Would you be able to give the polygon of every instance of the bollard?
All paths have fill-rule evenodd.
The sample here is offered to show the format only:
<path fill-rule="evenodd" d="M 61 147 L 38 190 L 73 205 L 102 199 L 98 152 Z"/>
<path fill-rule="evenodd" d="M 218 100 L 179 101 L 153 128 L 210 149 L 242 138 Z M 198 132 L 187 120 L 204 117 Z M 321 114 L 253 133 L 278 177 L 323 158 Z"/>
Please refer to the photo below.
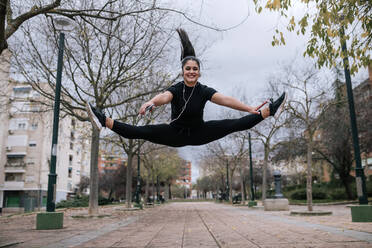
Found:
<path fill-rule="evenodd" d="M 288 211 L 289 209 L 289 204 L 288 199 L 284 198 L 283 194 L 281 192 L 281 175 L 280 171 L 274 171 L 275 192 L 273 199 L 265 199 L 263 203 L 264 205 L 264 210 L 267 211 Z"/>
<path fill-rule="evenodd" d="M 278 170 L 274 171 L 274 177 L 275 189 L 275 193 L 274 198 L 283 198 L 283 194 L 281 192 L 281 175 L 280 171 L 276 171 Z"/>

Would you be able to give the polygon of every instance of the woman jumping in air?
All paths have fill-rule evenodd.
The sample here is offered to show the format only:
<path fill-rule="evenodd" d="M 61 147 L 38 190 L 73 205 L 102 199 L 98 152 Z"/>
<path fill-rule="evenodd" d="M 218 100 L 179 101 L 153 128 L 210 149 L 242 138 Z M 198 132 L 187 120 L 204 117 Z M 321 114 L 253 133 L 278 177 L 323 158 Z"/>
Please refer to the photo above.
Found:
<path fill-rule="evenodd" d="M 270 100 L 269 106 L 259 110 L 266 102 L 258 107 L 252 107 L 245 104 L 232 97 L 225 96 L 213 89 L 197 81 L 200 75 L 200 63 L 199 59 L 195 57 L 195 52 L 186 32 L 181 29 L 177 29 L 181 41 L 182 47 L 181 61 L 182 67 L 182 75 L 184 80 L 171 86 L 164 92 L 155 96 L 149 101 L 143 104 L 138 113 L 144 115 L 147 110 L 151 111 L 153 107 L 171 103 L 171 122 L 167 124 L 136 126 L 125 124 L 107 117 L 98 109 L 87 103 L 87 111 L 93 125 L 99 130 L 103 127 L 107 127 L 118 134 L 129 139 L 143 139 L 155 143 L 173 147 L 180 147 L 190 145 L 203 145 L 221 138 L 234 132 L 246 130 L 251 128 L 266 118 L 279 113 L 279 108 L 282 108 L 286 98 L 286 93 L 283 93 L 276 101 Z M 241 118 L 206 121 L 203 120 L 203 112 L 205 105 L 208 100 L 216 104 L 251 113 Z"/>

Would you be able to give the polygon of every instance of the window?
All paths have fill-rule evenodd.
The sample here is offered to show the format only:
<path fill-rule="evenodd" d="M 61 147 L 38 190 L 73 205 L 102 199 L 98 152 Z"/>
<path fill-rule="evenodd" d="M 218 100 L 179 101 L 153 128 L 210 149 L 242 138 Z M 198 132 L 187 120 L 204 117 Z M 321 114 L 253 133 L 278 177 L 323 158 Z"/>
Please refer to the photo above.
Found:
<path fill-rule="evenodd" d="M 17 102 L 12 102 L 11 108 L 10 111 L 11 114 L 22 112 L 26 112 L 30 111 L 30 104 L 25 102 L 15 101 Z"/>
<path fill-rule="evenodd" d="M 29 182 L 34 182 L 35 180 L 34 176 L 26 176 L 25 182 L 31 183 Z"/>
<path fill-rule="evenodd" d="M 28 119 L 26 118 L 13 118 L 15 119 L 11 119 L 9 123 L 9 130 L 26 130 L 28 126 Z"/>
<path fill-rule="evenodd" d="M 23 174 L 21 173 L 5 173 L 5 181 L 23 181 Z"/>
<path fill-rule="evenodd" d="M 67 189 L 68 191 L 72 191 L 72 184 L 73 183 L 69 182 L 67 184 Z"/>
<path fill-rule="evenodd" d="M 36 130 L 38 127 L 38 123 L 32 123 L 31 125 L 31 129 L 34 130 Z"/>
<path fill-rule="evenodd" d="M 29 111 L 34 112 L 39 112 L 40 110 L 40 106 L 34 105 L 35 104 L 29 106 Z"/>
<path fill-rule="evenodd" d="M 74 134 L 74 132 L 72 130 L 70 136 L 71 140 L 74 140 L 75 139 Z"/>
<path fill-rule="evenodd" d="M 8 156 L 7 159 L 7 164 L 9 164 L 11 166 L 22 166 L 24 163 L 24 157 L 14 156 Z"/>
<path fill-rule="evenodd" d="M 72 176 L 72 167 L 69 167 L 68 170 L 68 177 L 71 178 Z"/>
<path fill-rule="evenodd" d="M 70 149 L 73 150 L 73 142 L 70 142 Z"/>
<path fill-rule="evenodd" d="M 27 143 L 28 136 L 26 135 L 11 135 L 13 136 L 8 136 L 8 139 L 7 146 L 27 146 L 28 141 Z"/>
<path fill-rule="evenodd" d="M 25 130 L 26 128 L 26 123 L 18 123 L 18 130 Z"/>
<path fill-rule="evenodd" d="M 31 91 L 31 87 L 27 86 L 25 87 L 14 87 L 13 90 L 13 95 L 14 97 L 18 97 L 22 98 L 27 97 L 29 96 Z"/>
<path fill-rule="evenodd" d="M 36 142 L 34 141 L 30 141 L 29 143 L 29 147 L 36 147 Z"/>
<path fill-rule="evenodd" d="M 69 165 L 72 166 L 73 156 L 71 155 L 69 155 Z"/>
<path fill-rule="evenodd" d="M 40 93 L 34 90 L 33 92 L 32 90 L 32 95 L 35 99 L 36 98 L 40 97 Z"/>

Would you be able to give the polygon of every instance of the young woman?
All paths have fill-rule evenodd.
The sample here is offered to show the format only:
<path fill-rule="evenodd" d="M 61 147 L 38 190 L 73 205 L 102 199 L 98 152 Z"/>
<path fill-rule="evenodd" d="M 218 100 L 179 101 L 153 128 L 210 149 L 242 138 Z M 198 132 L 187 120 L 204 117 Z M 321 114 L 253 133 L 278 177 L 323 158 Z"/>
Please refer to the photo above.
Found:
<path fill-rule="evenodd" d="M 112 119 L 107 117 L 98 109 L 87 103 L 87 110 L 91 121 L 94 126 L 100 130 L 102 127 L 106 127 L 126 138 L 131 139 L 143 139 L 155 143 L 175 147 L 180 147 L 190 145 L 203 145 L 223 137 L 234 132 L 250 129 L 269 116 L 274 116 L 283 105 L 287 94 L 283 93 L 275 102 L 271 98 L 269 106 L 259 110 L 266 102 L 258 107 L 251 107 L 231 97 L 226 96 L 209 87 L 198 82 L 200 74 L 200 63 L 199 59 L 195 57 L 195 52 L 186 32 L 181 29 L 177 29 L 181 41 L 182 47 L 181 61 L 182 67 L 182 75 L 184 80 L 171 86 L 164 92 L 156 96 L 141 106 L 139 113 L 144 115 L 147 110 L 151 111 L 153 107 L 171 103 L 171 120 L 170 124 L 165 124 L 138 126 L 129 125 Z M 208 121 L 204 122 L 203 117 L 203 111 L 207 101 L 234 109 L 251 113 L 239 119 L 229 119 Z"/>

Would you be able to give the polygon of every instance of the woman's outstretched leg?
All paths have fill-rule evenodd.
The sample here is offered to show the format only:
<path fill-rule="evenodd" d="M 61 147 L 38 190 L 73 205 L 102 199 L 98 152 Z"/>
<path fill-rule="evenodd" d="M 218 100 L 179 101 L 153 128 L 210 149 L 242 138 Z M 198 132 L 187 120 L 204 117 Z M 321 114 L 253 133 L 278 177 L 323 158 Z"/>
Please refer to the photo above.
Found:
<path fill-rule="evenodd" d="M 158 144 L 174 147 L 179 147 L 187 145 L 187 139 L 189 138 L 182 133 L 176 128 L 168 124 L 149 125 L 141 126 L 135 126 L 126 124 L 115 120 L 111 129 L 116 133 L 123 137 L 130 139 L 142 139 Z"/>
<path fill-rule="evenodd" d="M 252 128 L 263 120 L 264 120 L 263 115 L 253 114 L 248 115 L 238 119 L 234 119 L 214 120 L 205 122 L 199 129 L 192 130 L 191 141 L 191 145 L 202 145 L 222 138 L 229 134 L 240 131 L 246 130 Z"/>
<path fill-rule="evenodd" d="M 190 138 L 190 145 L 202 145 L 224 137 L 229 134 L 240 131 L 247 130 L 253 127 L 262 121 L 270 116 L 278 115 L 282 108 L 286 98 L 286 94 L 284 93 L 275 101 L 271 101 L 270 105 L 264 109 L 260 110 L 260 114 L 250 114 L 241 118 L 237 119 L 230 119 L 210 121 L 204 123 L 200 128 L 193 130 L 192 134 Z"/>
<path fill-rule="evenodd" d="M 107 127 L 116 133 L 125 138 L 132 139 L 142 139 L 147 140 L 154 143 L 164 145 L 175 147 L 179 147 L 187 145 L 188 143 L 187 141 L 188 137 L 182 133 L 176 128 L 168 124 L 151 125 L 139 126 L 130 125 L 117 121 L 105 116 L 100 110 L 94 107 L 90 104 L 88 104 L 87 109 L 90 119 L 93 125 L 99 130 L 103 127 Z"/>

